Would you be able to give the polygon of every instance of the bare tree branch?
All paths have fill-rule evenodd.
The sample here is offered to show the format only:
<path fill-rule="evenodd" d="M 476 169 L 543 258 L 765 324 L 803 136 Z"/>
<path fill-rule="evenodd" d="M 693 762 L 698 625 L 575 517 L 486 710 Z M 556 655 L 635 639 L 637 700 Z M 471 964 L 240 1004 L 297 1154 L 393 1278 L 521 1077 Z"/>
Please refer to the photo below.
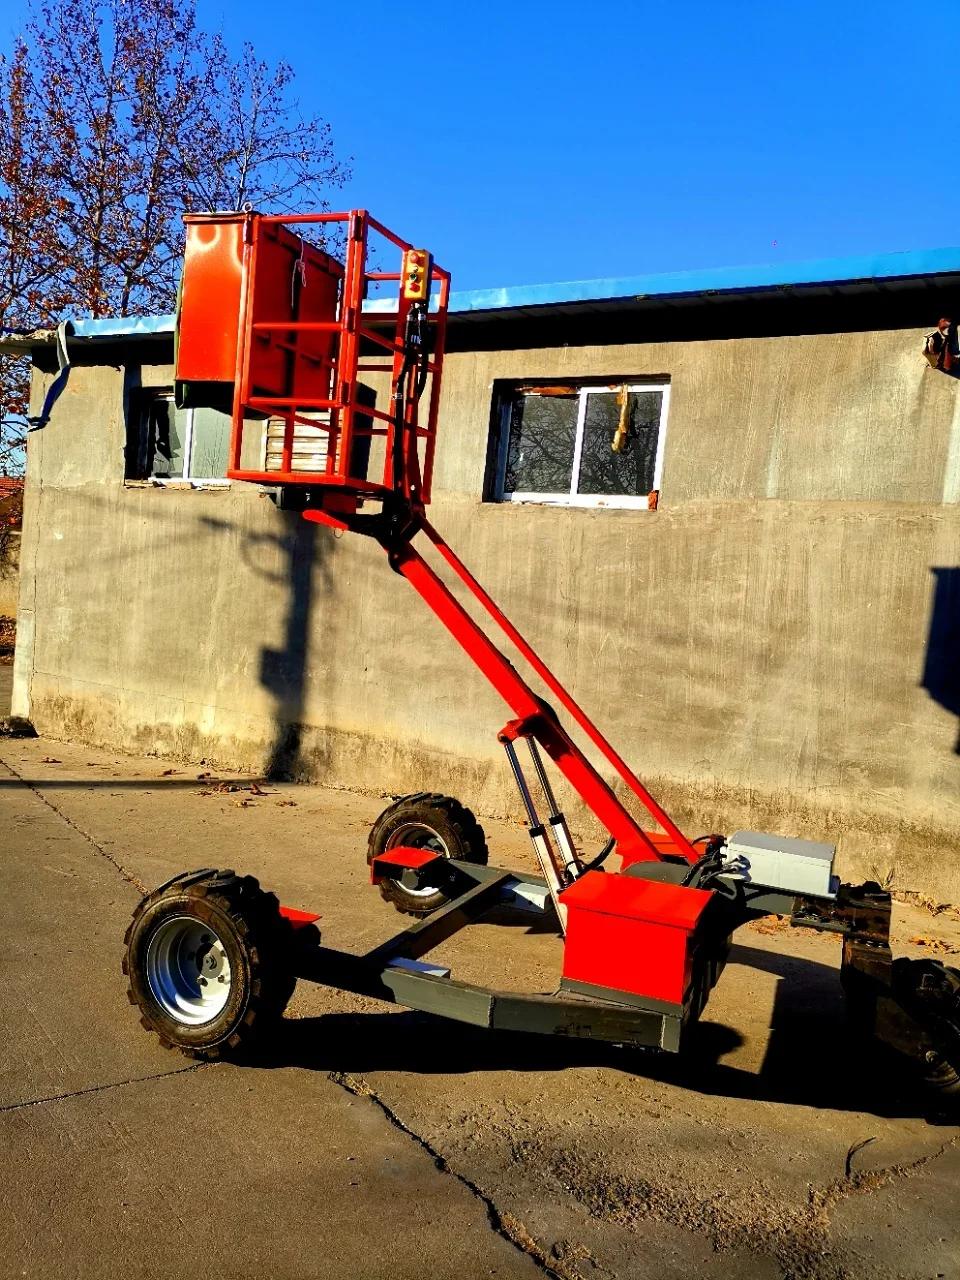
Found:
<path fill-rule="evenodd" d="M 349 167 L 337 159 L 329 125 L 319 116 L 304 117 L 292 92 L 293 70 L 285 63 L 269 66 L 247 43 L 235 58 L 220 35 L 199 29 L 193 0 L 34 0 L 30 18 L 10 58 L 0 60 L 0 327 L 13 331 L 51 324 L 63 317 L 165 313 L 173 310 L 183 248 L 182 213 L 206 209 L 236 210 L 248 202 L 269 212 L 329 208 L 326 194 L 349 178 Z M 0 357 L 0 472 L 21 466 L 28 381 L 24 358 Z"/>

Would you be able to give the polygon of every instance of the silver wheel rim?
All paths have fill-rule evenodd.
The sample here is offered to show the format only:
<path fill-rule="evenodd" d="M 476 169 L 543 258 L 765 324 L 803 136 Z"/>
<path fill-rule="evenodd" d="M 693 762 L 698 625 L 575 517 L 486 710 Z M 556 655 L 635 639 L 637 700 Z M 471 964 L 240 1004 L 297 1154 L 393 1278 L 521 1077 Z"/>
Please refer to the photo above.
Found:
<path fill-rule="evenodd" d="M 193 917 L 177 916 L 164 921 L 149 940 L 146 956 L 146 975 L 152 994 L 167 1015 L 181 1023 L 197 1026 L 213 1021 L 226 1006 L 231 992 L 231 967 L 222 941 L 214 929 Z"/>
<path fill-rule="evenodd" d="M 449 858 L 450 852 L 441 836 L 432 828 L 421 822 L 404 824 L 392 833 L 387 843 L 387 849 L 402 846 L 432 851 Z M 410 888 L 398 881 L 391 881 L 403 892 L 411 896 L 424 898 L 435 894 L 439 891 L 434 887 Z"/>

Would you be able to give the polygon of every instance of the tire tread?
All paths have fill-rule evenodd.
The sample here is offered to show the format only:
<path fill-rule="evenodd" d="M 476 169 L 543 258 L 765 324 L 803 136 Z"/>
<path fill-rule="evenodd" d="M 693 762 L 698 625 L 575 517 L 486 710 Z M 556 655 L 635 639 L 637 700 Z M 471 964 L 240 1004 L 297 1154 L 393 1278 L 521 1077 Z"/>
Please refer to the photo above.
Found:
<path fill-rule="evenodd" d="M 452 856 L 481 865 L 487 865 L 489 855 L 485 834 L 473 811 L 453 797 L 434 792 L 419 792 L 397 799 L 381 813 L 371 828 L 368 840 L 367 863 L 371 864 L 375 856 L 384 851 L 390 828 L 397 817 L 406 815 L 430 824 L 431 816 L 435 822 L 439 818 L 446 824 L 458 845 Z M 436 902 L 420 907 L 396 881 L 382 880 L 379 885 L 382 898 L 393 905 L 398 912 L 416 917 L 426 916 L 440 904 Z"/>
<path fill-rule="evenodd" d="M 281 915 L 276 895 L 262 890 L 255 876 L 238 876 L 232 869 L 184 872 L 144 897 L 135 910 L 124 938 L 123 972 L 130 979 L 130 969 L 135 962 L 130 945 L 136 926 L 148 908 L 167 899 L 201 899 L 222 912 L 230 921 L 245 950 L 250 972 L 248 1005 L 244 1015 L 225 1037 L 210 1045 L 176 1044 L 150 1020 L 149 1010 L 143 1008 L 132 983 L 128 985 L 127 995 L 130 1002 L 140 1008 L 142 1027 L 156 1035 L 163 1047 L 180 1049 L 188 1058 L 212 1061 L 218 1059 L 226 1048 L 233 1049 L 250 1040 L 265 1027 L 280 1019 L 296 984 L 292 968 L 293 930 L 288 920 Z"/>

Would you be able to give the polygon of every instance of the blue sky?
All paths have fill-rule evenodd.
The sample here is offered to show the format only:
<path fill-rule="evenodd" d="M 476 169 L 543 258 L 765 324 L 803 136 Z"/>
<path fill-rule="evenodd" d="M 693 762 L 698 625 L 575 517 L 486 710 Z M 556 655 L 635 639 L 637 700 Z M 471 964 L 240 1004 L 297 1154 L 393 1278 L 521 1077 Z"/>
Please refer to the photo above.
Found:
<path fill-rule="evenodd" d="M 944 0 L 932 7 L 886 2 L 729 3 L 503 2 L 406 5 L 375 2 L 266 7 L 261 0 L 198 0 L 204 24 L 222 27 L 232 46 L 249 38 L 263 56 L 293 63 L 303 104 L 329 118 L 342 156 L 353 155 L 355 178 L 333 205 L 364 206 L 401 234 L 429 246 L 454 274 L 454 288 L 474 288 L 960 244 L 955 222 L 960 195 L 956 54 L 960 0 Z"/>

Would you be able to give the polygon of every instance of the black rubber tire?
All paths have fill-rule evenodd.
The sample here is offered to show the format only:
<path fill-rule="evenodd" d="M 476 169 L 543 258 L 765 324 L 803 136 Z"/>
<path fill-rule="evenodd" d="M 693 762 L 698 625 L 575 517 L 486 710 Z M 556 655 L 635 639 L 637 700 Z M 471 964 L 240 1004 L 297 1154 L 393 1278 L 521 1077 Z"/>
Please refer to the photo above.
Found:
<path fill-rule="evenodd" d="M 234 871 L 205 869 L 177 876 L 140 901 L 126 933 L 123 972 L 129 978 L 128 1000 L 140 1010 L 142 1027 L 158 1036 L 163 1047 L 178 1049 L 190 1058 L 214 1060 L 243 1044 L 248 1045 L 280 1019 L 296 985 L 293 961 L 293 927 L 280 913 L 277 896 L 262 889 L 254 876 L 238 876 Z M 221 940 L 231 968 L 231 990 L 225 1006 L 215 1018 L 200 1024 L 183 1023 L 168 1013 L 157 999 L 147 973 L 146 956 L 151 939 L 166 920 L 184 915 L 211 926 Z"/>
<path fill-rule="evenodd" d="M 955 1106 L 960 1102 L 960 1072 L 955 1065 L 935 1051 L 930 1051 L 920 1074 L 921 1086 L 929 1097 L 943 1101 Z"/>
<path fill-rule="evenodd" d="M 894 991 L 900 1003 L 930 1035 L 936 1046 L 928 1051 L 918 1069 L 920 1084 L 928 1096 L 954 1107 L 960 1102 L 960 971 L 935 960 L 912 960 L 901 958 L 894 961 L 893 968 Z"/>
<path fill-rule="evenodd" d="M 407 840 L 402 833 L 420 828 L 424 835 L 432 834 L 438 837 L 445 857 L 487 865 L 488 851 L 484 833 L 472 811 L 454 798 L 434 793 L 417 793 L 395 801 L 376 820 L 369 834 L 367 861 L 369 866 L 374 857 Z M 448 902 L 448 895 L 440 889 L 430 895 L 413 893 L 396 881 L 383 879 L 380 883 L 381 895 L 401 913 L 422 917 Z M 415 835 L 411 842 L 418 843 Z"/>

